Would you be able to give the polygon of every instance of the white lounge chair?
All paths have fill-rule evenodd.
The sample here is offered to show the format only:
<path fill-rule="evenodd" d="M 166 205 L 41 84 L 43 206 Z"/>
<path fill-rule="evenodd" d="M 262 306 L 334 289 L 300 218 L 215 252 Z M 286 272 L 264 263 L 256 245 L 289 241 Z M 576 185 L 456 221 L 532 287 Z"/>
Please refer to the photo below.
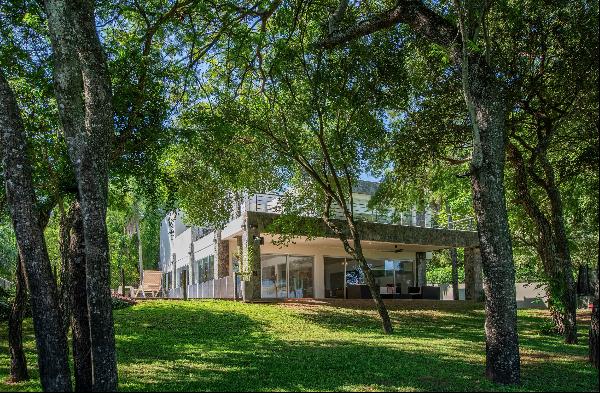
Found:
<path fill-rule="evenodd" d="M 153 297 L 158 297 L 158 295 L 162 293 L 162 272 L 154 270 L 144 270 L 143 275 L 143 279 L 142 284 L 138 288 L 134 288 L 132 292 L 134 297 L 146 297 L 147 294 Z"/>

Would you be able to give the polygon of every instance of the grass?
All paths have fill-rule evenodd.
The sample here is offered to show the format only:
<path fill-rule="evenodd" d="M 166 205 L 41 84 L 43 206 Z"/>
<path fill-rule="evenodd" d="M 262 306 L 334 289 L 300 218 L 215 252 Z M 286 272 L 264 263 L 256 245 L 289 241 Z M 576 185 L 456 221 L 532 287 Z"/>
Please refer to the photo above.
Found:
<path fill-rule="evenodd" d="M 383 335 L 376 315 L 369 303 L 305 302 L 270 304 L 248 304 L 225 301 L 148 301 L 126 309 L 115 311 L 120 390 L 129 391 L 454 391 L 598 391 L 598 372 L 586 362 L 588 322 L 580 326 L 580 344 L 569 346 L 562 343 L 560 337 L 540 334 L 548 319 L 547 312 L 539 310 L 519 310 L 519 329 L 522 366 L 522 385 L 515 387 L 495 385 L 484 378 L 485 349 L 483 328 L 484 312 L 477 305 L 449 302 L 397 302 L 389 305 L 396 332 L 390 336 Z M 25 337 L 29 366 L 34 378 L 31 382 L 9 385 L 4 382 L 8 372 L 8 357 L 6 323 L 0 326 L 0 390 L 22 391 L 39 389 L 31 321 L 25 321 Z"/>

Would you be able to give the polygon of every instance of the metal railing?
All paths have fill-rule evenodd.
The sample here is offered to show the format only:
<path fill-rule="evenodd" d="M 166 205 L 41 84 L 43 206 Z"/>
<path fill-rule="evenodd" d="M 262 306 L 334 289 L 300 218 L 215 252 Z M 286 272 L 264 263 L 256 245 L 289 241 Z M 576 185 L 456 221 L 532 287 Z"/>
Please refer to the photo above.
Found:
<path fill-rule="evenodd" d="M 420 212 L 416 210 L 399 212 L 393 209 L 371 209 L 368 204 L 362 201 L 355 201 L 354 206 L 354 218 L 359 221 L 363 221 L 386 224 L 441 229 L 451 229 L 461 231 L 476 231 L 477 229 L 475 218 L 471 216 L 451 218 L 443 214 L 433 212 L 428 210 Z M 243 204 L 244 209 L 248 211 L 281 214 L 283 207 L 281 199 L 285 197 L 283 194 L 267 193 L 268 194 L 255 194 L 247 198 Z M 331 210 L 334 218 L 344 219 L 342 210 L 335 205 Z M 306 216 L 312 216 L 308 212 Z"/>

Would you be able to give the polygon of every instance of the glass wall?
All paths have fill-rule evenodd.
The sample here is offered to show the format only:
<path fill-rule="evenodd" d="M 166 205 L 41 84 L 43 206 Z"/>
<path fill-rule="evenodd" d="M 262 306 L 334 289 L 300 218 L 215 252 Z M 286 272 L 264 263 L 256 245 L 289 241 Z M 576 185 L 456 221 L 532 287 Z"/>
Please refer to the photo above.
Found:
<path fill-rule="evenodd" d="M 299 256 L 275 255 L 262 255 L 261 260 L 261 298 L 301 298 L 314 297 L 313 261 L 313 257 Z"/>
<path fill-rule="evenodd" d="M 325 289 L 325 298 L 346 298 L 345 291 L 345 258 L 324 257 L 324 267 Z"/>
<path fill-rule="evenodd" d="M 287 298 L 287 264 L 285 255 L 265 255 L 261 257 L 262 272 L 261 283 L 261 298 Z"/>
<path fill-rule="evenodd" d="M 340 258 L 324 257 L 324 264 L 325 288 L 325 297 L 332 298 L 346 298 L 365 297 L 365 286 L 366 284 L 364 272 L 357 261 L 349 259 Z M 414 261 L 410 260 L 366 260 L 373 273 L 376 282 L 380 289 L 380 294 L 408 294 L 408 287 L 414 285 Z"/>
<path fill-rule="evenodd" d="M 288 277 L 288 298 L 310 298 L 314 297 L 313 278 L 313 257 L 295 256 L 287 256 L 289 268 Z"/>
<path fill-rule="evenodd" d="M 192 265 L 192 275 L 191 279 L 193 284 L 197 284 L 212 280 L 214 279 L 214 254 L 206 257 L 195 260 Z"/>

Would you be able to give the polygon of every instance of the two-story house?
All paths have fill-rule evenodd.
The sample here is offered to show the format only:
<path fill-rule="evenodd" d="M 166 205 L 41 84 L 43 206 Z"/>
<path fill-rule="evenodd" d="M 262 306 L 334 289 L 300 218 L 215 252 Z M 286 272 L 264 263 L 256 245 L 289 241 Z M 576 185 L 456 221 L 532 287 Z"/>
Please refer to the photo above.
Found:
<path fill-rule="evenodd" d="M 274 244 L 279 234 L 269 232 L 269 225 L 277 218 L 280 211 L 280 196 L 273 194 L 257 194 L 246 197 L 228 223 L 220 230 L 185 226 L 177 212 L 170 213 L 162 222 L 160 236 L 160 269 L 163 273 L 163 286 L 168 297 L 182 297 L 184 293 L 191 298 L 241 298 L 245 300 L 299 298 L 367 298 L 371 295 L 365 288 L 363 270 L 344 250 L 342 243 L 318 217 L 306 218 L 323 227 L 324 236 L 312 238 L 299 225 L 294 242 L 282 246 Z M 466 297 L 477 298 L 481 293 L 481 259 L 478 247 L 478 238 L 472 220 L 454 223 L 452 230 L 441 224 L 430 211 L 420 212 L 414 210 L 400 214 L 384 214 L 369 209 L 368 202 L 377 187 L 377 183 L 361 181 L 354 189 L 354 209 L 362 239 L 364 253 L 379 285 L 382 296 L 398 298 L 410 297 L 410 292 L 426 284 L 426 265 L 432 251 L 447 248 L 465 248 Z"/>

